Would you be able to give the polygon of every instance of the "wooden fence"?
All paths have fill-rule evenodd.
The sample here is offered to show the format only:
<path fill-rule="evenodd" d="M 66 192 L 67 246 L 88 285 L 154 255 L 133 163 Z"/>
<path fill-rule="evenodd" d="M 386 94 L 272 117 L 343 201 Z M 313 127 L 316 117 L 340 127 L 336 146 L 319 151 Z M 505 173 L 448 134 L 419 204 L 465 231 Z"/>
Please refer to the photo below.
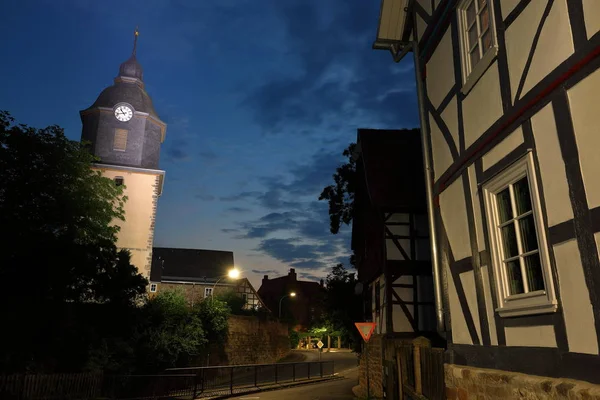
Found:
<path fill-rule="evenodd" d="M 410 344 L 403 344 L 398 347 L 396 352 L 398 376 L 398 395 L 400 400 L 408 399 L 445 400 L 444 365 L 444 349 L 438 348 L 432 348 L 429 341 L 424 338 L 417 338 Z"/>

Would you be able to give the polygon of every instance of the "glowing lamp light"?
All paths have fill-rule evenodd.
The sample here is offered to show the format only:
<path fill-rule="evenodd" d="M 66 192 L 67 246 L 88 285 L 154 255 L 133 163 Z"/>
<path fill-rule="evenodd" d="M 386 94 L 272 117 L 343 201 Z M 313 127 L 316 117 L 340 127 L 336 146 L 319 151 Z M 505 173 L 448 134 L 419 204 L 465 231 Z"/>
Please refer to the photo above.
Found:
<path fill-rule="evenodd" d="M 296 293 L 295 292 L 291 292 L 290 295 L 291 297 L 295 297 L 296 295 Z"/>
<path fill-rule="evenodd" d="M 228 271 L 228 277 L 234 279 L 235 279 L 239 278 L 240 274 L 240 271 L 236 268 L 234 268 Z"/>

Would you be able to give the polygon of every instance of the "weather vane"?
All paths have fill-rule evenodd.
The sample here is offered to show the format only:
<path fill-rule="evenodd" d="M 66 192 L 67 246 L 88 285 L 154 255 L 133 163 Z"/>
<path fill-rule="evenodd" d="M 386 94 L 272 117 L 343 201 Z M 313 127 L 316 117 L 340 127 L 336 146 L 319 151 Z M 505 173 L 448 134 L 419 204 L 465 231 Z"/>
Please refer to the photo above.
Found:
<path fill-rule="evenodd" d="M 137 39 L 139 35 L 138 26 L 136 26 L 134 33 L 134 41 L 133 51 L 132 53 L 134 57 L 136 55 Z"/>

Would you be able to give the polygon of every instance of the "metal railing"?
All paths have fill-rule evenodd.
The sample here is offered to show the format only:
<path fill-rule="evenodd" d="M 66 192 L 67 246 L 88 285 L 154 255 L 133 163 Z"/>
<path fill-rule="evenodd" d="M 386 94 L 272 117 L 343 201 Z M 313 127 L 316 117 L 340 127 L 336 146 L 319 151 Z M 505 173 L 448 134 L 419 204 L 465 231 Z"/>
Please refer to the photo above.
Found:
<path fill-rule="evenodd" d="M 163 399 L 188 399 L 192 400 L 196 398 L 196 375 L 192 374 L 165 374 L 161 375 L 131 375 L 127 376 L 121 375 L 106 376 L 105 375 L 100 398 L 107 399 L 150 399 L 154 400 Z"/>
<path fill-rule="evenodd" d="M 202 367 L 173 368 L 165 370 L 165 374 L 182 374 L 195 376 L 195 397 L 210 397 L 222 395 L 240 393 L 267 386 L 334 376 L 334 361 L 318 361 L 316 362 L 304 362 L 224 366 Z"/>

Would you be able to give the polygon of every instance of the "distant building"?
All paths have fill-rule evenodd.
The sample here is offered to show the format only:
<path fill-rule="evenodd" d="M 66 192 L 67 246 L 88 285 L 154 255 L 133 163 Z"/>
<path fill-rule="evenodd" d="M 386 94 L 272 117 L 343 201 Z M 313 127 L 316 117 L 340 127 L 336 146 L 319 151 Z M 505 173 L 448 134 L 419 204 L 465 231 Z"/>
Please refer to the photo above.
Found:
<path fill-rule="evenodd" d="M 92 168 L 101 172 L 103 176 L 113 179 L 116 185 L 125 185 L 125 195 L 129 198 L 125 204 L 125 221 L 114 221 L 121 228 L 118 234 L 117 247 L 131 251 L 131 262 L 144 277 L 148 278 L 150 273 L 156 213 L 158 198 L 162 193 L 165 172 L 159 169 L 160 148 L 165 139 L 167 125 L 161 121 L 154 108 L 150 97 L 144 88 L 142 68 L 136 58 L 137 31 L 136 30 L 132 56 L 120 66 L 118 75 L 114 80 L 114 84 L 104 89 L 93 104 L 87 109 L 80 111 L 82 130 L 81 140 L 90 142 L 90 152 L 100 159 Z"/>
<path fill-rule="evenodd" d="M 230 291 L 238 293 L 246 302 L 244 309 L 250 310 L 264 308 L 264 304 L 246 277 L 233 280 L 227 277 L 227 273 L 234 265 L 233 252 L 225 251 L 191 249 L 165 248 L 153 247 L 152 266 L 150 280 L 150 297 L 165 290 L 182 290 L 191 306 L 213 295 L 220 295 Z"/>
<path fill-rule="evenodd" d="M 324 309 L 324 299 L 325 291 L 322 279 L 320 283 L 309 281 L 299 281 L 294 268 L 291 268 L 288 275 L 272 279 L 269 279 L 268 275 L 264 275 L 261 286 L 258 291 L 259 296 L 274 315 L 279 315 L 279 305 L 281 300 L 282 310 L 282 318 L 292 318 L 295 323 L 295 330 L 302 331 L 309 329 L 312 322 L 317 320 L 323 315 Z M 292 298 L 288 295 L 293 292 L 297 295 Z M 287 297 L 282 300 L 285 295 Z"/>

